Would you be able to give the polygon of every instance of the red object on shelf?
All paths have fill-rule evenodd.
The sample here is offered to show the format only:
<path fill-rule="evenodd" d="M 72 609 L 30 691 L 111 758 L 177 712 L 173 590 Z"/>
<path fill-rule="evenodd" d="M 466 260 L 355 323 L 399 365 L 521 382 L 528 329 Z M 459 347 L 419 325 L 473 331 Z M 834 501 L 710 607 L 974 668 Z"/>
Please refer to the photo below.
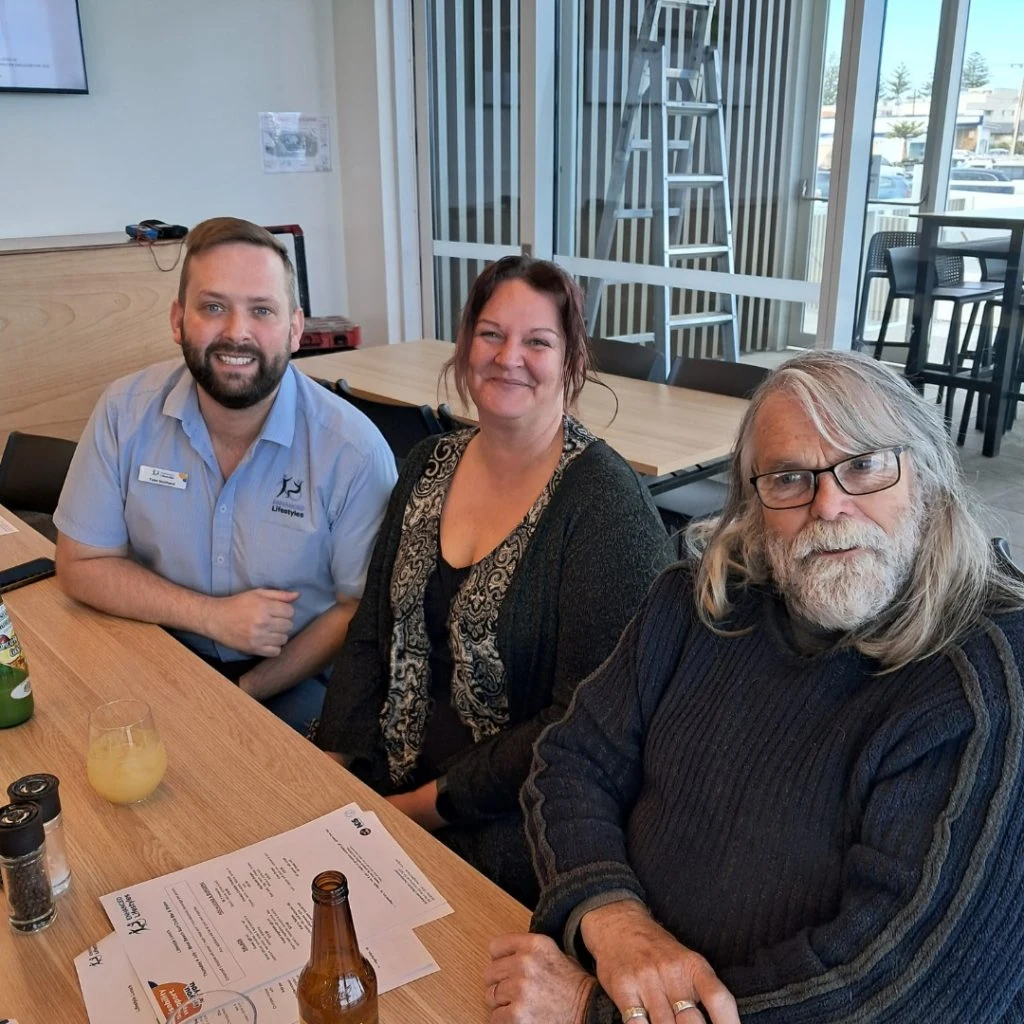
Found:
<path fill-rule="evenodd" d="M 304 332 L 300 341 L 300 352 L 314 350 L 328 350 L 351 349 L 359 347 L 361 343 L 361 334 L 359 326 L 342 316 L 332 316 L 330 317 L 306 317 Z"/>

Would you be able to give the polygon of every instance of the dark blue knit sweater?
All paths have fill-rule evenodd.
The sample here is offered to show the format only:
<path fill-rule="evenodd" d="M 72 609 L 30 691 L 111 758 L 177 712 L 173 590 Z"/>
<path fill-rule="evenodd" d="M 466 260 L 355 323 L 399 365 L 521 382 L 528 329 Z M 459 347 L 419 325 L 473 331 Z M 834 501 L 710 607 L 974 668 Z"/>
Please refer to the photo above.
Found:
<path fill-rule="evenodd" d="M 705 955 L 738 1000 L 745 1023 L 866 1022 L 945 1024 L 1024 1021 L 1024 698 L 1024 613 L 1002 616 L 950 651 L 888 674 L 850 648 L 804 657 L 789 642 L 783 605 L 772 594 L 750 589 L 738 602 L 732 626 L 754 628 L 744 636 L 719 637 L 696 620 L 691 573 L 679 566 L 663 573 L 610 659 L 580 688 L 564 722 L 550 726 L 537 743 L 534 773 L 522 794 L 542 892 L 533 927 L 573 943 L 579 904 L 616 889 L 636 895 L 683 944 Z M 599 991 L 590 1003 L 591 1024 L 619 1021 L 611 1002 Z"/>

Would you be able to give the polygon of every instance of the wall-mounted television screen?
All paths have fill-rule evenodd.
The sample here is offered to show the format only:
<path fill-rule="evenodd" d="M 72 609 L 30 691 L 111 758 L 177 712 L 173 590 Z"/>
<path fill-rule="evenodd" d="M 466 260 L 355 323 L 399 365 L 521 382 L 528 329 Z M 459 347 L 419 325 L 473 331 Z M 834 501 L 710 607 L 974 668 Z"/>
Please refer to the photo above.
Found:
<path fill-rule="evenodd" d="M 0 0 L 0 91 L 87 93 L 88 89 L 77 0 Z"/>

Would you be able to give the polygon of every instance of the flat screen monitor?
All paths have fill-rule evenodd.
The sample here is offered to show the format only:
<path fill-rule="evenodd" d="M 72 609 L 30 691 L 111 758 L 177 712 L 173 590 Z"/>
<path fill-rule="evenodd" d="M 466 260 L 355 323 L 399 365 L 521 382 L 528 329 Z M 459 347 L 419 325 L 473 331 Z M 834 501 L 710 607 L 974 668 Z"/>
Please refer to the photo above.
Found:
<path fill-rule="evenodd" d="M 0 0 L 0 91 L 87 93 L 88 89 L 77 0 Z"/>

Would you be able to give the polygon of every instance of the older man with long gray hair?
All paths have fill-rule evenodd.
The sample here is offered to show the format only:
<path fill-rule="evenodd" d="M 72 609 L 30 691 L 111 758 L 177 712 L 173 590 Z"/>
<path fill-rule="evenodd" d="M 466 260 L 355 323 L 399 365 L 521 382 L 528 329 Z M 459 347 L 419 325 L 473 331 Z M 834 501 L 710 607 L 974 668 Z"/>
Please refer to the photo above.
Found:
<path fill-rule="evenodd" d="M 532 934 L 495 939 L 485 995 L 493 1024 L 513 1022 L 699 1024 L 703 1014 L 714 1023 L 885 1022 L 896 1024 L 1024 1021 L 1024 584 L 995 556 L 978 517 L 978 502 L 964 489 L 955 452 L 934 409 L 887 368 L 861 356 L 816 352 L 795 357 L 772 374 L 754 396 L 738 437 L 729 501 L 719 518 L 693 526 L 688 537 L 695 559 L 663 573 L 609 660 L 579 689 L 566 717 L 541 734 L 523 800 L 542 892 Z"/>

